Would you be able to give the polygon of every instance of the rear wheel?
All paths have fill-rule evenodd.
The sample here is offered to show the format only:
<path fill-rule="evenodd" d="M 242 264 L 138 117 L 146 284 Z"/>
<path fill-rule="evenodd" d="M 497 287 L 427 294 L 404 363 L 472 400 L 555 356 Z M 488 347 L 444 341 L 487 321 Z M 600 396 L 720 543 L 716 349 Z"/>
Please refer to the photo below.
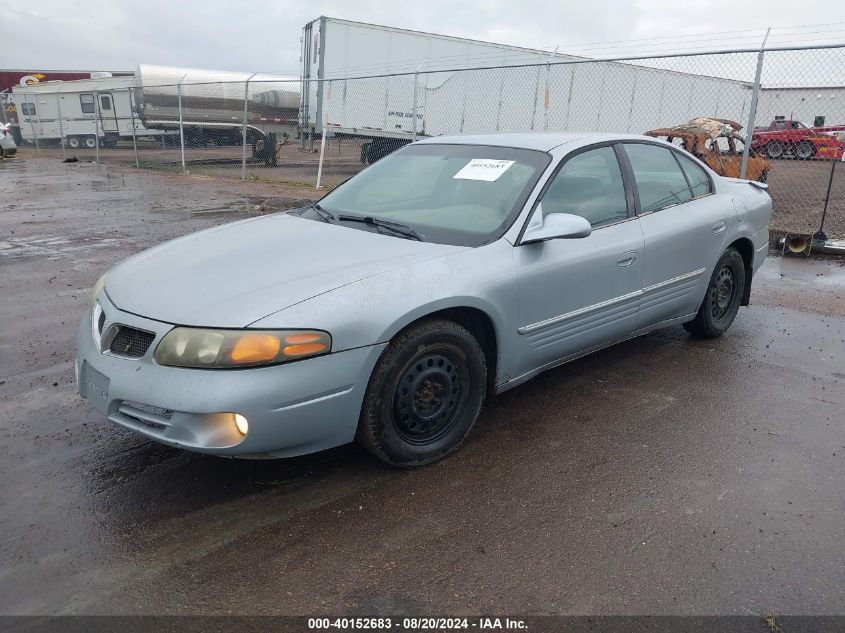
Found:
<path fill-rule="evenodd" d="M 81 146 L 81 142 L 80 138 L 75 136 L 67 137 L 67 142 L 69 147 L 73 149 L 77 149 Z"/>
<path fill-rule="evenodd" d="M 745 263 L 738 251 L 730 247 L 720 259 L 715 267 L 703 301 L 695 318 L 682 326 L 689 332 L 702 338 L 714 338 L 722 335 L 731 325 L 738 311 L 744 293 L 746 281 Z"/>
<path fill-rule="evenodd" d="M 399 334 L 388 346 L 373 371 L 365 397 L 356 438 L 365 448 L 387 463 L 404 468 L 410 468 L 432 463 L 457 450 L 475 424 L 485 396 L 487 370 L 483 350 L 469 331 L 454 322 L 440 319 L 432 319 L 420 323 Z"/>
<path fill-rule="evenodd" d="M 84 137 L 84 144 L 86 148 L 91 149 L 95 149 L 97 146 L 97 140 L 95 136 L 91 135 Z"/>
<path fill-rule="evenodd" d="M 793 153 L 795 157 L 801 160 L 806 160 L 810 159 L 815 155 L 816 151 L 814 144 L 808 141 L 800 141 L 793 149 Z"/>
<path fill-rule="evenodd" d="M 781 158 L 784 154 L 786 150 L 784 143 L 777 141 L 770 141 L 765 147 L 765 152 L 767 157 L 771 159 L 776 159 Z"/>

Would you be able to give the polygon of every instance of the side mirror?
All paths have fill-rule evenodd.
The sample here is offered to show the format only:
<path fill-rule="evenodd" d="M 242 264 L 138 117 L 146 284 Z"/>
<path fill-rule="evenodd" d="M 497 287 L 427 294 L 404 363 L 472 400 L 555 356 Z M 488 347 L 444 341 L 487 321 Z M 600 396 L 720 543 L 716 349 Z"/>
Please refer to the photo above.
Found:
<path fill-rule="evenodd" d="M 591 234 L 592 228 L 588 220 L 580 216 L 571 214 L 553 213 L 543 216 L 542 210 L 539 206 L 533 215 L 541 217 L 539 223 L 532 217 L 520 243 L 525 244 L 557 239 L 565 239 L 584 238 Z"/>

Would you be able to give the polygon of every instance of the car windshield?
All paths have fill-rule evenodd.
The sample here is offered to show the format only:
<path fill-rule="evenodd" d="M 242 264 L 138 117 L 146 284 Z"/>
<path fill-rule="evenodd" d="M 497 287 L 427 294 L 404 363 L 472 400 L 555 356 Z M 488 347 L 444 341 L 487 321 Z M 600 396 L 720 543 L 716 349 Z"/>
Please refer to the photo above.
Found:
<path fill-rule="evenodd" d="M 339 216 L 355 216 L 405 225 L 419 235 L 422 240 L 446 244 L 477 246 L 498 238 L 509 228 L 550 159 L 549 155 L 541 151 L 476 145 L 421 144 L 407 146 L 374 164 L 324 197 L 318 204 L 341 224 L 347 222 Z M 347 226 L 368 230 L 375 230 L 401 237 L 372 223 L 348 222 Z"/>

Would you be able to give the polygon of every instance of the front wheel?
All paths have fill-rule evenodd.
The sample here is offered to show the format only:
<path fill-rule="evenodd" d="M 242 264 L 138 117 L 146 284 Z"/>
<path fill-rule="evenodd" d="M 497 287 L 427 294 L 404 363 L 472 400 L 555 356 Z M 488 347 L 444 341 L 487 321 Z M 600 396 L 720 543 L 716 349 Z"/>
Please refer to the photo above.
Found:
<path fill-rule="evenodd" d="M 716 338 L 728 330 L 738 311 L 745 290 L 746 278 L 745 263 L 738 251 L 730 247 L 722 256 L 715 267 L 703 301 L 695 318 L 682 326 L 695 336 L 706 338 Z"/>
<path fill-rule="evenodd" d="M 92 135 L 84 137 L 84 144 L 86 148 L 91 149 L 95 149 L 97 146 L 97 138 Z"/>
<path fill-rule="evenodd" d="M 388 345 L 371 376 L 363 404 L 356 437 L 365 448 L 387 463 L 398 467 L 409 468 L 425 465 L 441 459 L 459 448 L 474 425 L 484 400 L 487 381 L 487 369 L 484 353 L 477 341 L 468 330 L 454 322 L 440 319 L 430 319 L 413 326 L 401 333 Z"/>

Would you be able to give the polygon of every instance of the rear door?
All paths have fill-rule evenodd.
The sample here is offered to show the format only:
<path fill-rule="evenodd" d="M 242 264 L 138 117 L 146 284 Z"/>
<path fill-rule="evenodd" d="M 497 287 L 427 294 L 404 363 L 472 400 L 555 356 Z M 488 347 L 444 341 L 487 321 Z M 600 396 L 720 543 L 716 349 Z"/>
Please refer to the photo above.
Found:
<path fill-rule="evenodd" d="M 709 174 L 694 160 L 665 146 L 628 141 L 624 145 L 628 168 L 632 174 L 636 192 L 636 206 L 644 237 L 644 254 L 641 304 L 639 314 L 639 328 L 645 327 L 696 312 L 702 300 L 712 267 L 723 248 L 732 211 L 731 201 L 716 193 Z"/>

